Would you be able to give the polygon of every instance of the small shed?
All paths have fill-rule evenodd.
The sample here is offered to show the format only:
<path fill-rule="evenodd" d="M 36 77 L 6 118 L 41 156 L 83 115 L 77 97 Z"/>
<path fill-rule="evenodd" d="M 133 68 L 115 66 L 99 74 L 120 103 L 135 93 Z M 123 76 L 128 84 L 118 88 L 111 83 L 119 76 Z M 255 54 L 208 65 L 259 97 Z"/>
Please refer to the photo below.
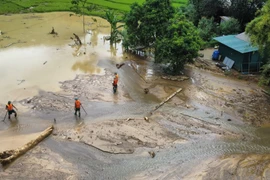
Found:
<path fill-rule="evenodd" d="M 227 57 L 235 62 L 234 63 L 233 68 L 243 73 L 256 72 L 260 71 L 260 64 L 261 64 L 259 55 L 258 48 L 251 45 L 249 38 L 245 33 L 240 33 L 242 34 L 235 35 L 231 35 L 216 37 L 213 39 L 219 42 L 219 53 L 221 56 L 221 60 L 222 60 L 226 57 Z"/>

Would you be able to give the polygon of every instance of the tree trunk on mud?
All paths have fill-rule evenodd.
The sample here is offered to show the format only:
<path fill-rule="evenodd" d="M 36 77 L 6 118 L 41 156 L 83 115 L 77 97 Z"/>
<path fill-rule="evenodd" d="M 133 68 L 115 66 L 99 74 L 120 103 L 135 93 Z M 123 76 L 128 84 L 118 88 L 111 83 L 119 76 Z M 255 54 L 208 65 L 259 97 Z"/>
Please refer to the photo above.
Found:
<path fill-rule="evenodd" d="M 177 94 L 181 91 L 182 91 L 182 88 L 179 88 L 179 89 L 167 98 L 166 99 L 166 100 L 162 102 L 158 105 L 156 106 L 154 110 L 151 111 L 151 113 L 155 111 L 159 108 L 164 104 L 170 100 L 171 99 Z"/>
<path fill-rule="evenodd" d="M 50 126 L 41 133 L 36 139 L 29 142 L 22 147 L 15 150 L 11 150 L 5 151 L 0 153 L 0 161 L 2 165 L 6 165 L 10 163 L 17 158 L 25 153 L 36 145 L 43 140 L 52 133 L 52 132 L 54 128 L 53 126 Z"/>

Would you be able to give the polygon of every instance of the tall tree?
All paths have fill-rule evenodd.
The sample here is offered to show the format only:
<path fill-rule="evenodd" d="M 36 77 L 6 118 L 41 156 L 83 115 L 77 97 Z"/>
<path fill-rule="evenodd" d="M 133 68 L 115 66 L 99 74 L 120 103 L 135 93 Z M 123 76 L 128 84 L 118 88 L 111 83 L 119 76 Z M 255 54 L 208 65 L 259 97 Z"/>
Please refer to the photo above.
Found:
<path fill-rule="evenodd" d="M 230 19 L 226 21 L 221 23 L 219 27 L 219 32 L 220 30 L 219 34 L 222 35 L 236 34 L 240 32 L 241 31 L 240 24 L 238 20 L 234 18 L 230 18 Z"/>
<path fill-rule="evenodd" d="M 268 0 L 261 10 L 258 12 L 258 16 L 247 25 L 246 30 L 246 31 L 249 35 L 252 43 L 258 46 L 259 46 L 260 51 L 264 61 L 264 63 L 268 63 L 267 64 L 263 66 L 262 79 L 261 79 L 264 84 L 269 85 L 270 85 L 270 0 Z"/>
<path fill-rule="evenodd" d="M 110 24 L 111 25 L 110 40 L 110 44 L 116 43 L 118 36 L 120 33 L 119 28 L 123 27 L 125 25 L 121 25 L 117 26 L 117 23 L 121 22 L 120 21 L 120 19 L 118 19 L 115 13 L 113 12 L 115 11 L 106 11 L 105 18 Z"/>
<path fill-rule="evenodd" d="M 217 25 L 214 21 L 214 17 L 210 18 L 202 17 L 204 18 L 201 18 L 198 24 L 198 28 L 200 37 L 205 41 L 208 42 L 210 42 L 214 36 L 215 37 L 217 34 Z"/>
<path fill-rule="evenodd" d="M 258 10 L 261 8 L 266 0 L 232 0 L 229 8 L 229 12 L 228 15 L 233 17 L 237 19 L 240 23 L 242 31 L 243 30 L 244 30 L 247 23 L 254 19 L 257 10 Z"/>
<path fill-rule="evenodd" d="M 174 10 L 171 4 L 170 0 L 147 0 L 141 5 L 135 3 L 131 5 L 131 9 L 129 13 L 127 13 L 125 21 L 127 30 L 128 38 L 131 42 L 131 44 L 135 47 L 137 46 L 152 47 L 155 42 L 157 38 L 162 37 L 166 32 L 166 28 L 169 24 L 169 20 L 173 17 Z"/>
<path fill-rule="evenodd" d="M 195 9 L 196 13 L 197 14 L 193 17 L 195 18 L 193 21 L 196 26 L 198 25 L 199 20 L 203 17 L 209 18 L 214 17 L 214 19 L 217 23 L 219 20 L 219 16 L 225 15 L 224 14 L 225 12 L 228 7 L 228 0 L 189 0 L 189 4 L 192 4 Z"/>
<path fill-rule="evenodd" d="M 193 62 L 193 58 L 196 57 L 202 43 L 202 41 L 196 28 L 193 23 L 187 20 L 184 16 L 176 15 L 171 21 L 171 23 L 167 30 L 166 35 L 158 40 L 156 44 L 155 58 L 155 62 L 160 63 L 164 63 L 169 64 L 170 71 L 174 74 L 178 74 L 183 69 L 185 64 Z"/>

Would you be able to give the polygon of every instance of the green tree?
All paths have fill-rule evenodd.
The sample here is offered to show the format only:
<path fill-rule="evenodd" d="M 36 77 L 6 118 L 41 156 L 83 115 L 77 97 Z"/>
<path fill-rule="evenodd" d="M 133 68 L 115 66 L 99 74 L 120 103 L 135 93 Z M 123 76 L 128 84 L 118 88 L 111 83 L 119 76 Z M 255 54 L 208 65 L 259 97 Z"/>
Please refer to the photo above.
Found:
<path fill-rule="evenodd" d="M 263 5 L 266 0 L 233 0 L 235 1 L 231 1 L 231 5 L 229 6 L 228 15 L 237 19 L 239 22 L 241 26 L 241 30 L 244 30 L 247 23 L 254 19 L 255 16 L 258 9 L 262 8 Z"/>
<path fill-rule="evenodd" d="M 220 30 L 219 34 L 222 35 L 236 34 L 240 32 L 241 31 L 240 24 L 238 20 L 234 18 L 232 18 L 229 20 L 221 23 L 219 27 L 219 32 Z"/>
<path fill-rule="evenodd" d="M 120 28 L 124 26 L 125 25 L 121 25 L 117 26 L 117 23 L 121 22 L 120 21 L 120 19 L 118 19 L 115 13 L 113 12 L 115 11 L 106 11 L 105 18 L 110 24 L 111 25 L 110 40 L 110 44 L 116 43 L 117 39 L 118 39 L 118 35 L 122 33 L 119 30 Z"/>
<path fill-rule="evenodd" d="M 207 42 L 205 43 L 210 43 L 210 45 L 212 41 L 213 43 L 213 37 L 217 36 L 217 25 L 214 21 L 214 17 L 210 18 L 202 17 L 204 18 L 201 18 L 198 24 L 198 28 L 199 34 L 203 41 Z"/>
<path fill-rule="evenodd" d="M 219 16 L 225 15 L 224 14 L 228 7 L 228 0 L 189 0 L 189 4 L 192 4 L 195 9 L 196 14 L 194 15 L 193 16 L 194 19 L 192 20 L 197 27 L 198 24 L 200 19 L 204 17 L 209 18 L 214 17 L 215 22 L 218 22 L 219 20 Z"/>
<path fill-rule="evenodd" d="M 263 66 L 262 77 L 261 81 L 263 84 L 270 85 L 270 0 L 268 0 L 261 10 L 258 12 L 258 16 L 249 23 L 246 28 L 246 31 L 250 37 L 251 41 L 253 44 L 258 46 L 262 55 L 264 63 L 269 63 Z"/>
<path fill-rule="evenodd" d="M 188 20 L 194 23 L 194 24 L 198 24 L 198 13 L 197 13 L 194 5 L 190 3 L 186 6 L 182 6 L 179 8 L 179 12 L 177 13 L 182 14 L 188 19 L 186 20 Z"/>
<path fill-rule="evenodd" d="M 130 44 L 134 47 L 140 46 L 149 47 L 153 47 L 154 44 L 157 38 L 164 36 L 164 35 L 169 24 L 169 20 L 173 17 L 174 10 L 171 4 L 170 0 L 146 0 L 141 6 L 137 3 L 132 4 L 130 12 L 126 16 L 125 21 L 128 37 Z"/>
<path fill-rule="evenodd" d="M 173 74 L 178 74 L 183 69 L 185 64 L 193 62 L 193 58 L 197 57 L 202 41 L 196 28 L 193 23 L 189 21 L 182 15 L 176 15 L 170 22 L 170 26 L 168 26 L 166 35 L 158 40 L 156 44 L 155 57 L 155 62 L 168 64 L 170 69 Z"/>

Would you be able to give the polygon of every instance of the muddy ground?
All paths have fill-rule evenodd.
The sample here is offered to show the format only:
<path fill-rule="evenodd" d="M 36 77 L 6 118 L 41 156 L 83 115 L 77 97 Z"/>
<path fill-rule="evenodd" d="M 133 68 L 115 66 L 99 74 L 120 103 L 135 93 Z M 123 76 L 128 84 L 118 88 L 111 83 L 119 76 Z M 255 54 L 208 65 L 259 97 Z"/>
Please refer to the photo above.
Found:
<path fill-rule="evenodd" d="M 19 147 L 30 140 L 49 125 L 54 123 L 55 129 L 52 136 L 7 167 L 1 167 L 0 179 L 132 179 L 269 179 L 269 137 L 270 111 L 269 98 L 256 83 L 226 76 L 209 57 L 210 50 L 204 50 L 205 58 L 198 58 L 194 65 L 187 65 L 183 76 L 171 77 L 164 75 L 158 65 L 154 65 L 151 59 L 123 52 L 120 43 L 114 49 L 102 38 L 110 33 L 108 23 L 97 17 L 86 17 L 88 32 L 84 37 L 81 31 L 81 19 L 77 17 L 69 17 L 69 13 L 46 13 L 40 14 L 0 16 L 1 24 L 7 23 L 0 41 L 1 66 L 4 71 L 4 63 L 9 68 L 14 67 L 17 72 L 10 75 L 3 73 L 1 93 L 3 108 L 6 101 L 11 99 L 18 108 L 20 113 L 18 119 L 5 120 L 1 125 L 0 132 L 1 151 Z M 79 97 L 86 111 L 81 110 L 81 119 L 73 115 L 74 97 Z M 119 74 L 119 85 L 117 93 L 113 95 L 111 83 L 114 71 Z M 78 48 L 70 38 L 75 31 L 85 41 L 85 45 Z M 161 107 L 155 108 L 179 88 L 183 89 Z M 56 36 L 47 35 L 53 25 L 58 33 Z M 122 62 L 126 64 L 118 70 L 115 65 Z M 144 88 L 149 88 L 149 93 L 145 95 Z"/>

